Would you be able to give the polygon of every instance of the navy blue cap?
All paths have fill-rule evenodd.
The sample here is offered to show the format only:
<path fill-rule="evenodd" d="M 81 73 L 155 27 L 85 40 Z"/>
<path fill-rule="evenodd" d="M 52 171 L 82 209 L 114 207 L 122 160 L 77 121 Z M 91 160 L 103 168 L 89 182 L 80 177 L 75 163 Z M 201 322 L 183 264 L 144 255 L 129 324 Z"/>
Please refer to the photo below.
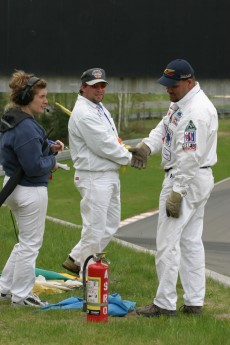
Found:
<path fill-rule="evenodd" d="M 186 60 L 180 59 L 175 59 L 169 63 L 163 73 L 163 76 L 157 81 L 162 85 L 168 87 L 176 85 L 180 80 L 185 80 L 193 77 L 194 75 L 194 71 L 192 67 Z"/>

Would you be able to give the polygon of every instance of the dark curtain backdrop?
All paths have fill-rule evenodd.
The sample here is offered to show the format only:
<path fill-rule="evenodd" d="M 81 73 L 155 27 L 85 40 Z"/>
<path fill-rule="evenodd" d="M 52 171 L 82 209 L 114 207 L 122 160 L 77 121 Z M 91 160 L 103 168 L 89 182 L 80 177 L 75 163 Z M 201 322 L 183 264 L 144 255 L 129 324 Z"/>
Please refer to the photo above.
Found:
<path fill-rule="evenodd" d="M 230 78 L 230 57 L 229 26 L 230 0 L 225 0 L 95 0 L 0 0 L 0 75 L 10 75 L 14 69 L 21 69 L 41 75 L 58 76 L 79 76 L 83 70 L 93 67 L 101 67 L 105 69 L 108 77 L 158 77 L 168 62 L 175 58 L 185 58 L 193 65 L 197 77 L 214 79 L 219 78 Z"/>

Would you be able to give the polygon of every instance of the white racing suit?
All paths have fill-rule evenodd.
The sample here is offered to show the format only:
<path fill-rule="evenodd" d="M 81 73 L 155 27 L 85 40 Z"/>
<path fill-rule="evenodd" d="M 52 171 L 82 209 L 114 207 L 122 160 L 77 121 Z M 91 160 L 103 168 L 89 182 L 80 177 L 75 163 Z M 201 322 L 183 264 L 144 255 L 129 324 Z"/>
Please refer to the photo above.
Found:
<path fill-rule="evenodd" d="M 102 252 L 117 230 L 120 222 L 120 188 L 119 169 L 120 165 L 127 165 L 131 160 L 131 153 L 118 142 L 118 136 L 116 128 L 110 113 L 105 109 L 101 103 L 98 105 L 79 95 L 68 124 L 70 150 L 75 169 L 74 182 L 82 197 L 80 206 L 83 225 L 81 239 L 73 249 L 69 255 L 74 259 L 75 263 L 82 267 L 87 257 L 98 252 Z"/>
<path fill-rule="evenodd" d="M 201 89 L 198 82 L 196 86 L 177 103 L 171 103 L 168 113 L 157 126 L 143 142 L 151 148 L 151 155 L 162 149 L 162 167 L 166 170 L 159 202 L 159 216 L 156 241 L 157 245 L 156 266 L 159 282 L 158 289 L 153 303 L 162 308 L 175 311 L 177 299 L 176 287 L 179 271 L 184 293 L 184 304 L 188 306 L 203 306 L 205 291 L 205 262 L 204 249 L 202 240 L 204 209 L 206 203 L 214 186 L 214 181 L 211 168 L 217 161 L 216 147 L 217 143 L 218 117 L 215 108 Z M 183 196 L 179 218 L 166 217 L 166 201 L 172 189 Z"/>

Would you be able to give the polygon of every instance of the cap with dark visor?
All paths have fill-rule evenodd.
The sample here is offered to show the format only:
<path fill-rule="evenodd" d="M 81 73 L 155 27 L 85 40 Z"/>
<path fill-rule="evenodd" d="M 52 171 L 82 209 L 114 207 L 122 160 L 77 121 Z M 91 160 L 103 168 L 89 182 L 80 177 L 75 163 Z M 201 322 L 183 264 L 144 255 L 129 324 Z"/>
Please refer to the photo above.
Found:
<path fill-rule="evenodd" d="M 176 85 L 180 80 L 185 80 L 194 77 L 194 71 L 192 67 L 186 60 L 181 59 L 177 59 L 170 62 L 165 69 L 163 73 L 163 76 L 157 81 L 162 85 L 168 87 Z"/>

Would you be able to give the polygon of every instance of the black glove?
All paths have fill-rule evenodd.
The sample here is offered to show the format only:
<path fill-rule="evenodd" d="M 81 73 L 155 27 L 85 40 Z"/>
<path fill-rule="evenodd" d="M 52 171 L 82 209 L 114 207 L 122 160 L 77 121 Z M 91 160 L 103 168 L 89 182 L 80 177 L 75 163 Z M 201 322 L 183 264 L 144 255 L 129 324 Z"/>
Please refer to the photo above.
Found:
<path fill-rule="evenodd" d="M 182 200 L 182 196 L 179 193 L 175 192 L 172 190 L 169 196 L 166 201 L 166 212 L 168 217 L 179 218 L 179 214 Z"/>
<path fill-rule="evenodd" d="M 150 154 L 151 152 L 150 148 L 144 143 L 142 142 L 138 144 L 137 145 L 137 146 L 133 148 L 129 148 L 129 152 L 131 152 L 132 153 L 131 166 L 135 168 L 141 169 L 142 168 L 146 168 L 147 164 L 147 158 Z"/>

